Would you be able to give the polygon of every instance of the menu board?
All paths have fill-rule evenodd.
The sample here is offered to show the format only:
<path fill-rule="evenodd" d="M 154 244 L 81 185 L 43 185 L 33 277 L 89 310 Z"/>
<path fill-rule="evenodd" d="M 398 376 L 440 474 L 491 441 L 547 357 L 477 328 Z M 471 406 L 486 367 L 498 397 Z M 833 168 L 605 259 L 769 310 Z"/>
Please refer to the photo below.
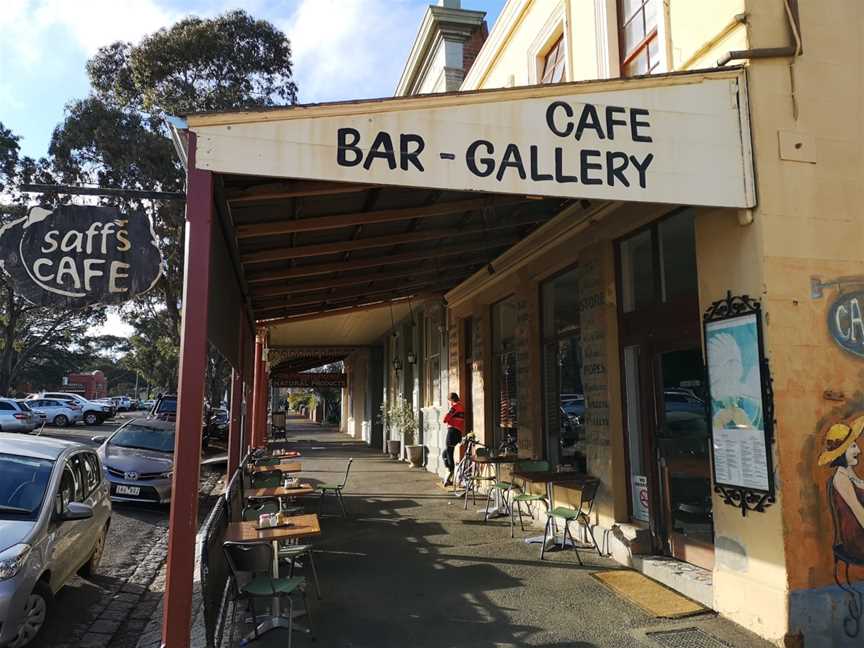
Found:
<path fill-rule="evenodd" d="M 715 484 L 765 491 L 770 491 L 769 470 L 763 404 L 760 345 L 757 314 L 751 313 L 706 323 L 705 327 L 711 407 Z"/>

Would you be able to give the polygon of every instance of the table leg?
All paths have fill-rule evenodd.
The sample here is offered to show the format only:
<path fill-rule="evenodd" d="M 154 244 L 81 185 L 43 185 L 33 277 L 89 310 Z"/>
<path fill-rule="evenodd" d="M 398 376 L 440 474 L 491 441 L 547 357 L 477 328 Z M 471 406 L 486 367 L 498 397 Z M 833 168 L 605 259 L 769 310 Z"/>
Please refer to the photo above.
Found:
<path fill-rule="evenodd" d="M 257 633 L 258 636 L 277 628 L 289 629 L 290 625 L 289 620 L 281 616 L 281 602 L 279 597 L 273 597 L 272 602 L 271 616 L 267 619 L 258 625 L 256 630 L 248 634 L 245 638 L 246 642 L 254 639 Z M 278 541 L 273 541 L 273 562 L 272 566 L 273 574 L 273 578 L 279 578 L 279 566 Z M 257 619 L 252 621 L 257 622 Z"/>

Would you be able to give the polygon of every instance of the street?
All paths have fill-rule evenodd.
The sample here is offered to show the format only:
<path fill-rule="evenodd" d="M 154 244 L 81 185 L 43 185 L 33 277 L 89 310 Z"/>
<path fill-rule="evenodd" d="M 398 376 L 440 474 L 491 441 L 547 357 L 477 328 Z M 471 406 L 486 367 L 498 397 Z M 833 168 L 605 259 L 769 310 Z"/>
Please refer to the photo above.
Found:
<path fill-rule="evenodd" d="M 54 602 L 53 616 L 33 646 L 37 648 L 108 645 L 119 648 L 134 648 L 139 636 L 159 601 L 160 593 L 149 591 L 149 586 L 158 576 L 166 555 L 169 506 L 114 502 L 111 526 L 105 550 L 97 576 L 91 580 L 75 576 L 57 595 Z M 92 436 L 107 436 L 131 418 L 144 416 L 144 412 L 120 413 L 114 419 L 98 426 L 45 427 L 42 435 L 76 441 L 95 447 Z M 202 481 L 209 483 L 213 476 L 202 471 Z M 110 637 L 110 642 L 105 644 L 105 637 Z"/>

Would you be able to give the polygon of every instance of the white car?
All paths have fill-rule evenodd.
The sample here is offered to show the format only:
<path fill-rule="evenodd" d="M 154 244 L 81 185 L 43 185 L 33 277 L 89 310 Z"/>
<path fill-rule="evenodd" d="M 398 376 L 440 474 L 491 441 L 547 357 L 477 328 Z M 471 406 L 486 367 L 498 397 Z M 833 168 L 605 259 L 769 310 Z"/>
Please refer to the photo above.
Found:
<path fill-rule="evenodd" d="M 79 405 L 83 412 L 83 421 L 87 426 L 100 425 L 114 414 L 114 409 L 112 405 L 90 401 L 77 394 L 64 392 L 44 392 L 36 394 L 30 394 L 27 398 L 28 401 L 38 399 L 55 399 L 72 401 Z"/>
<path fill-rule="evenodd" d="M 117 397 L 111 397 L 110 399 L 116 407 L 118 412 L 123 412 L 131 410 L 131 399 L 127 396 L 119 396 Z"/>
<path fill-rule="evenodd" d="M 28 400 L 27 403 L 32 411 L 44 419 L 49 424 L 58 427 L 65 427 L 74 424 L 83 420 L 83 410 L 76 402 L 57 399 L 42 398 Z"/>

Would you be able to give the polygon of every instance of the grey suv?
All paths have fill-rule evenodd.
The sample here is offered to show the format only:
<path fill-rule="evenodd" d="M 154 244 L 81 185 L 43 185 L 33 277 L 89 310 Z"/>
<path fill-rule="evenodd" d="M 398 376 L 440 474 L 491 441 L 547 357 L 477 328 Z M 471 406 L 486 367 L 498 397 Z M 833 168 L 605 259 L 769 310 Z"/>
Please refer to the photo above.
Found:
<path fill-rule="evenodd" d="M 20 648 L 30 643 L 50 620 L 53 596 L 77 571 L 87 576 L 97 568 L 103 552 L 110 522 L 111 510 L 108 488 L 97 454 L 87 446 L 62 440 L 0 433 L 0 646 Z"/>

